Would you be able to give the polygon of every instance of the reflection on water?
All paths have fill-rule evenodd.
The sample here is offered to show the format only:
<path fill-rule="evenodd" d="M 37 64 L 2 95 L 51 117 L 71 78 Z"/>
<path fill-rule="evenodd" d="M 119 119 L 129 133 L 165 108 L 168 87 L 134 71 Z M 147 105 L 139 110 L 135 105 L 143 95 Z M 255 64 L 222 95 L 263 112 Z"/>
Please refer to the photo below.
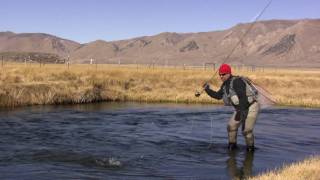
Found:
<path fill-rule="evenodd" d="M 242 179 L 283 165 L 283 164 L 301 160 L 310 155 L 319 153 L 320 147 L 320 139 L 318 132 L 320 125 L 320 109 L 273 108 L 262 110 L 255 128 L 256 144 L 257 150 L 253 153 L 247 153 L 243 137 L 238 138 L 239 149 L 230 153 L 227 149 L 227 139 L 226 124 L 233 110 L 219 106 L 161 104 L 104 103 L 67 106 L 41 106 L 25 107 L 12 110 L 0 110 L 0 179 L 7 179 L 68 179 L 232 179 Z"/>
<path fill-rule="evenodd" d="M 232 179 L 245 179 L 251 176 L 252 174 L 253 161 L 254 157 L 254 152 L 245 152 L 244 155 L 244 159 L 240 164 L 239 166 L 237 163 L 237 158 L 240 158 L 239 153 L 238 155 L 237 151 L 233 151 L 229 152 L 229 158 L 227 161 L 227 165 L 229 174 Z"/>

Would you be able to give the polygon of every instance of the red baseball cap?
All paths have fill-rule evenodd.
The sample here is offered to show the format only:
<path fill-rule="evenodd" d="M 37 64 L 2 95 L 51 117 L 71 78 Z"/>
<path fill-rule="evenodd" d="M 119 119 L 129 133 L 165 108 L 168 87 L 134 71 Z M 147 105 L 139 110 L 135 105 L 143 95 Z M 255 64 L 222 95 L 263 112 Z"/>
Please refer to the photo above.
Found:
<path fill-rule="evenodd" d="M 222 64 L 219 68 L 219 74 L 231 74 L 231 69 L 230 65 L 226 64 Z"/>

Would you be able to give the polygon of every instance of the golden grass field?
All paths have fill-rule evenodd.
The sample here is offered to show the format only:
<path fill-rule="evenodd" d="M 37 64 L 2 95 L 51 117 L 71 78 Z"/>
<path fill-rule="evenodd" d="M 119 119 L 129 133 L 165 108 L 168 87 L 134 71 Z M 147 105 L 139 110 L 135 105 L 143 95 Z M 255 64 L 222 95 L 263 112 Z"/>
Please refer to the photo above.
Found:
<path fill-rule="evenodd" d="M 211 69 L 191 68 L 184 69 L 180 67 L 175 68 L 171 67 L 157 67 L 139 66 L 133 65 L 129 66 L 107 65 L 72 65 L 68 68 L 64 64 L 54 65 L 48 64 L 40 67 L 39 64 L 6 64 L 1 67 L 0 76 L 0 107 L 12 107 L 24 105 L 47 104 L 78 103 L 84 103 L 100 101 L 123 101 L 156 102 L 193 103 L 222 103 L 211 98 L 204 93 L 198 98 L 194 96 L 195 90 L 201 90 L 201 85 L 210 79 L 213 89 L 220 87 L 221 83 L 217 76 L 213 76 L 215 72 Z M 236 68 L 232 71 L 234 75 L 243 75 L 248 77 L 271 93 L 276 101 L 278 105 L 289 106 L 320 107 L 320 71 L 316 69 L 294 69 L 256 68 L 254 72 L 249 68 Z"/>
<path fill-rule="evenodd" d="M 320 157 L 318 156 L 314 156 L 316 157 L 311 157 L 301 162 L 299 162 L 289 165 L 277 170 L 271 171 L 267 173 L 262 174 L 252 178 L 248 178 L 251 180 L 319 180 L 320 178 Z"/>

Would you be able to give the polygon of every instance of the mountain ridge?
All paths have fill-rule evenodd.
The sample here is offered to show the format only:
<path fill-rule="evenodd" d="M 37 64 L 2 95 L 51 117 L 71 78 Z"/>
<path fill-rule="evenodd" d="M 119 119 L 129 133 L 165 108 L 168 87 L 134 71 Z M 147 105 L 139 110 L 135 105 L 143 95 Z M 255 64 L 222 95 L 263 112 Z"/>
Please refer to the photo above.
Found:
<path fill-rule="evenodd" d="M 9 31 L 5 32 L 0 32 L 0 52 L 11 51 L 27 51 L 49 53 L 53 53 L 64 57 L 69 56 L 73 63 L 88 63 L 92 58 L 98 63 L 134 63 L 149 64 L 154 63 L 164 65 L 201 65 L 205 63 L 220 63 L 225 62 L 242 65 L 273 66 L 285 66 L 320 67 L 320 19 L 303 19 L 301 20 L 269 20 L 256 22 L 250 32 L 243 39 L 243 36 L 253 23 L 240 23 L 228 29 L 224 30 L 192 33 L 185 33 L 165 32 L 150 36 L 143 36 L 123 40 L 111 41 L 97 40 L 83 44 L 44 33 L 27 33 L 17 34 Z M 234 48 L 235 50 L 228 60 L 225 59 Z"/>

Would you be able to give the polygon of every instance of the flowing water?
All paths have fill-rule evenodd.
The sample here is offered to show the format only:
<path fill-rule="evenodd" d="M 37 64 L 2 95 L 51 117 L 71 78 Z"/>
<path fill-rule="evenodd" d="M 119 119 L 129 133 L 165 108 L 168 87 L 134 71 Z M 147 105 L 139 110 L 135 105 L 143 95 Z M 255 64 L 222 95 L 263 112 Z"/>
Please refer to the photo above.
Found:
<path fill-rule="evenodd" d="M 277 107 L 261 110 L 255 129 L 256 143 L 257 150 L 253 153 L 246 153 L 244 140 L 240 131 L 238 137 L 239 150 L 227 152 L 227 141 L 226 124 L 232 112 L 231 108 L 219 106 L 158 104 L 110 103 L 100 103 L 96 104 L 68 106 L 36 106 L 19 108 L 14 110 L 0 110 L 0 179 L 222 179 L 241 178 L 261 173 L 271 169 L 278 168 L 285 164 L 298 161 L 320 152 L 320 138 L 319 134 L 320 122 L 320 109 L 304 109 Z"/>

